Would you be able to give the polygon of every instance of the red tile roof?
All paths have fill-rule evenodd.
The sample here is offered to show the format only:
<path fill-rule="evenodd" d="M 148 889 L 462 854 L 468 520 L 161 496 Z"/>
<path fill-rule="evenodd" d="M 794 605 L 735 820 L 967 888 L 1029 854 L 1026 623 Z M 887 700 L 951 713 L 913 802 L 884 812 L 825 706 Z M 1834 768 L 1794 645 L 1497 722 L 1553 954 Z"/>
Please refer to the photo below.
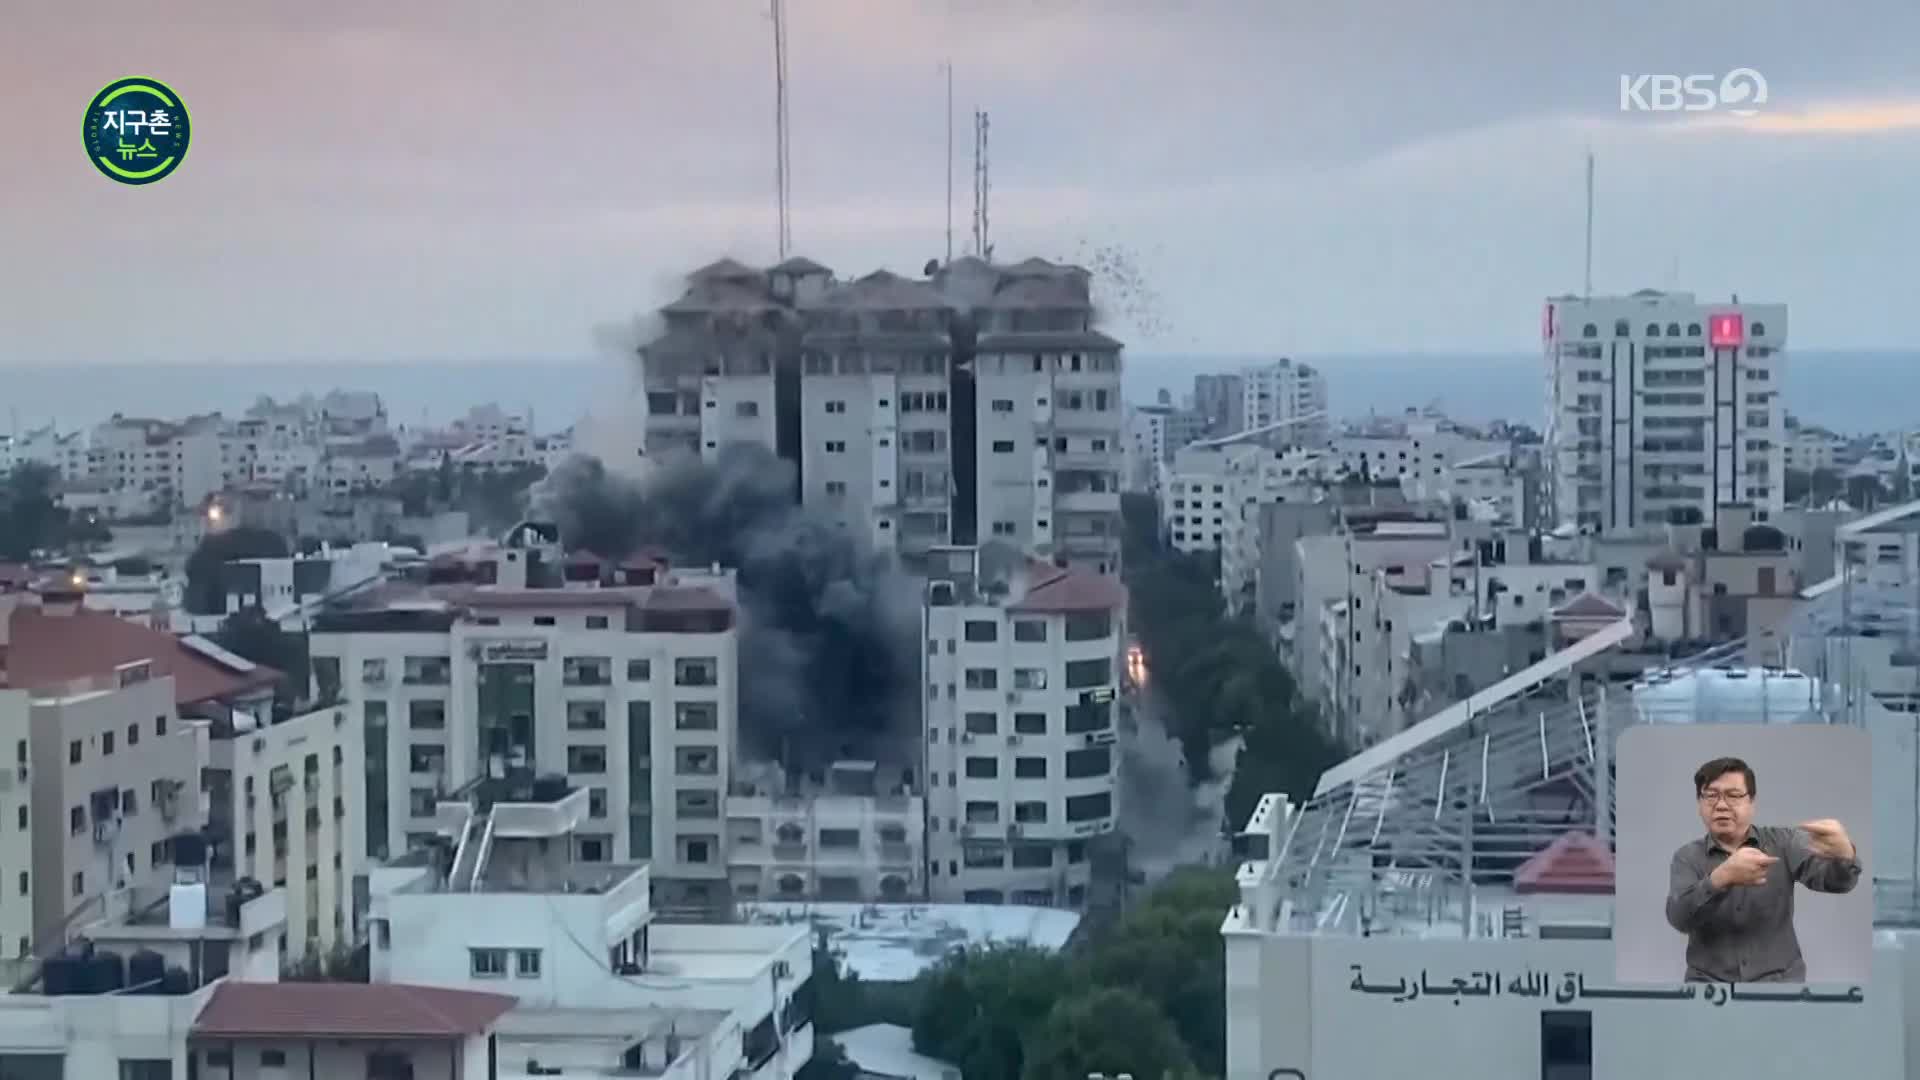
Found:
<path fill-rule="evenodd" d="M 1034 564 L 1026 595 L 1009 607 L 1014 611 L 1036 613 L 1062 613 L 1122 610 L 1127 602 L 1127 592 L 1118 577 L 1078 570 L 1066 569 L 1044 564 Z"/>
<path fill-rule="evenodd" d="M 396 984 L 326 983 L 238 983 L 226 981 L 219 984 L 193 1024 L 192 1036 L 203 1038 L 326 1038 L 451 1039 L 481 1034 L 518 1002 L 512 996 L 435 987 Z"/>
<path fill-rule="evenodd" d="M 28 602 L 15 607 L 11 615 L 6 651 L 5 682 L 9 687 L 32 689 L 110 673 L 119 665 L 149 659 L 153 677 L 170 675 L 174 678 L 176 703 L 181 706 L 233 697 L 275 685 L 283 676 L 276 670 L 262 666 L 238 672 L 187 648 L 174 635 L 103 612 L 83 608 L 62 614 L 49 612 Z"/>
<path fill-rule="evenodd" d="M 1591 833 L 1567 831 L 1516 869 L 1513 880 L 1515 893 L 1611 894 L 1614 890 L 1614 858 L 1612 852 Z"/>

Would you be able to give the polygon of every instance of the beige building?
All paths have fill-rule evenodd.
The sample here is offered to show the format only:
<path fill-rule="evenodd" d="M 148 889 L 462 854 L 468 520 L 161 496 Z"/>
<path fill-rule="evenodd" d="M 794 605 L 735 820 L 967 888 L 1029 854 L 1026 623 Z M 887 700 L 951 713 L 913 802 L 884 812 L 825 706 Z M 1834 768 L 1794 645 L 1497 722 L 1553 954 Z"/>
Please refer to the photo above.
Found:
<path fill-rule="evenodd" d="M 0 854 L 12 871 L 3 894 L 25 900 L 0 904 L 0 927 L 8 957 L 42 956 L 61 945 L 72 927 L 100 917 L 115 895 L 159 889 L 173 879 L 170 838 L 200 829 L 205 813 L 200 785 L 201 729 L 186 718 L 242 712 L 268 716 L 278 673 L 249 663 L 197 638 L 181 638 L 82 606 L 78 592 L 0 593 L 0 738 L 13 743 L 12 766 L 0 782 Z"/>
<path fill-rule="evenodd" d="M 268 889 L 285 889 L 286 916 L 282 958 L 293 962 L 315 951 L 320 955 L 354 942 L 352 879 L 364 867 L 364 756 L 360 726 L 343 706 L 333 706 L 265 726 L 244 713 L 206 723 L 205 781 L 208 803 L 208 835 L 214 842 L 210 860 L 210 882 L 217 887 L 250 877 Z"/>

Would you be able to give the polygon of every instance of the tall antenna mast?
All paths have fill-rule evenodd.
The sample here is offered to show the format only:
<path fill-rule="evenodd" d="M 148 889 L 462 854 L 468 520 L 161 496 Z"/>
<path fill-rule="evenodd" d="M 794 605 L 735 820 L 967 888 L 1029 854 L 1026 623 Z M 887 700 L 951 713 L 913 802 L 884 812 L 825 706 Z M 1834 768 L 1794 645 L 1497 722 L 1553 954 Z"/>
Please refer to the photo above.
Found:
<path fill-rule="evenodd" d="M 777 251 L 781 261 L 787 257 L 791 239 L 789 219 L 790 201 L 790 178 L 788 144 L 788 103 L 785 7 L 784 0 L 770 0 L 770 10 L 773 23 L 776 96 L 776 147 Z"/>
<path fill-rule="evenodd" d="M 1591 299 L 1593 290 L 1592 279 L 1594 206 L 1594 172 L 1595 162 L 1593 153 L 1589 150 L 1586 156 L 1585 179 L 1585 213 L 1584 298 Z"/>
<path fill-rule="evenodd" d="M 953 82 L 953 66 L 950 59 L 942 63 L 946 77 L 946 103 L 945 112 L 946 134 L 946 248 L 945 257 L 948 264 L 952 262 L 953 252 L 954 125 Z"/>
<path fill-rule="evenodd" d="M 989 231 L 989 211 L 990 177 L 988 148 L 990 123 L 988 112 L 981 110 L 975 112 L 975 143 L 974 184 L 975 188 L 974 231 L 975 255 L 990 262 L 992 248 Z"/>

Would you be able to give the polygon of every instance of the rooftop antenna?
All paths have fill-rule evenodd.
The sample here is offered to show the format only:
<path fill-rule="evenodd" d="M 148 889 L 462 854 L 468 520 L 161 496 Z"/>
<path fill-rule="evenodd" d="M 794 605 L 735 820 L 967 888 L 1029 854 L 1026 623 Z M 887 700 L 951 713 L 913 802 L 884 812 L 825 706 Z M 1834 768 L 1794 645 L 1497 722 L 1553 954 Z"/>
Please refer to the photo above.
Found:
<path fill-rule="evenodd" d="M 791 241 L 789 220 L 790 198 L 787 67 L 785 7 L 785 0 L 770 0 L 770 9 L 773 25 L 776 97 L 776 147 L 777 248 L 779 259 L 785 261 Z"/>
<path fill-rule="evenodd" d="M 946 201 L 945 260 L 948 265 L 952 262 L 953 252 L 954 135 L 953 66 L 950 59 L 943 62 L 946 84 L 945 122 L 946 126 Z"/>
<path fill-rule="evenodd" d="M 975 136 L 974 159 L 974 254 L 984 260 L 991 261 L 992 246 L 989 237 L 989 169 L 988 142 L 990 121 L 987 111 L 976 110 L 974 117 Z"/>
<path fill-rule="evenodd" d="M 1590 148 L 1586 154 L 1585 167 L 1585 195 L 1584 298 L 1590 300 L 1593 292 L 1592 278 L 1594 205 L 1594 181 L 1595 159 Z"/>

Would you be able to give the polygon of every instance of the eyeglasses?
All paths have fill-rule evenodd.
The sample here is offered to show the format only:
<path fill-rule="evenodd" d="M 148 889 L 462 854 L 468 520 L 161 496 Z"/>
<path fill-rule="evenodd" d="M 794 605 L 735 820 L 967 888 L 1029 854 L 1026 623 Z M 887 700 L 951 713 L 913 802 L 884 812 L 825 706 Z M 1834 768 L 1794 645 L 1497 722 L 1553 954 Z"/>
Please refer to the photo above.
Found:
<path fill-rule="evenodd" d="M 1711 804 L 1735 805 L 1747 799 L 1749 794 L 1744 791 L 1701 791 L 1698 796 L 1701 802 Z"/>

